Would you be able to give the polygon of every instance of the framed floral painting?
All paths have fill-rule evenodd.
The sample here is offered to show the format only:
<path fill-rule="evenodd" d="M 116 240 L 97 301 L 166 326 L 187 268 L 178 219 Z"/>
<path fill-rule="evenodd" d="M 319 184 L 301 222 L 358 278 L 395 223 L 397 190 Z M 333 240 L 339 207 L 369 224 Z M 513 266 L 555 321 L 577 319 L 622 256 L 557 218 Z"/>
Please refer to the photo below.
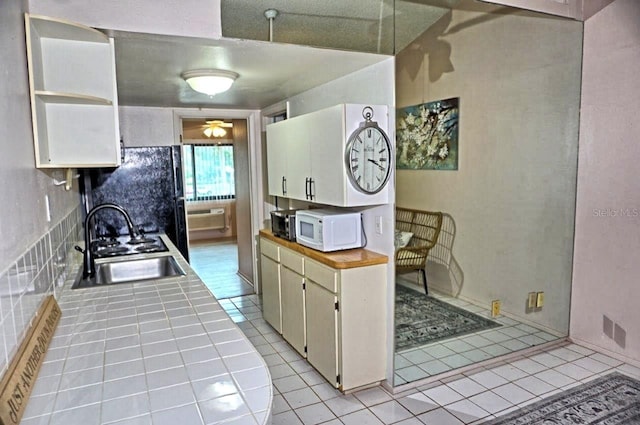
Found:
<path fill-rule="evenodd" d="M 396 124 L 396 169 L 441 170 L 458 170 L 458 130 L 459 98 L 451 98 L 398 109 Z"/>

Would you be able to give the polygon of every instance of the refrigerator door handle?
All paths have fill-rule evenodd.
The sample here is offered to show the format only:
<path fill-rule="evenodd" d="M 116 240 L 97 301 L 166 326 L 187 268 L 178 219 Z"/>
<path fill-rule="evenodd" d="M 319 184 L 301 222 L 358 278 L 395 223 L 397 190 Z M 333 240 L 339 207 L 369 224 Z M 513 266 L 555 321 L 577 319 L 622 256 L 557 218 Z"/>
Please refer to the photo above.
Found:
<path fill-rule="evenodd" d="M 175 145 L 171 147 L 172 166 L 173 180 L 174 185 L 173 190 L 174 191 L 173 196 L 177 198 L 184 196 L 184 185 L 182 171 L 182 157 L 181 146 Z"/>
<path fill-rule="evenodd" d="M 176 194 L 178 194 L 179 198 L 182 198 L 184 193 L 183 190 L 182 178 L 181 167 L 177 166 L 176 166 L 174 171 L 175 173 L 174 179 L 175 179 L 176 190 Z"/>

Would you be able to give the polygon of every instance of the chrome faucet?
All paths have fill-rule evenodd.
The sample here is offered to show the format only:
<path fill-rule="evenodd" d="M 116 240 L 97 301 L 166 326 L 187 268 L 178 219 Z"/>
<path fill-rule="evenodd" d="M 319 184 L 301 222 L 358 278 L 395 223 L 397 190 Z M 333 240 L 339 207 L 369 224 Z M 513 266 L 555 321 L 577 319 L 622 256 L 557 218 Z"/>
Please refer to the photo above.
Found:
<path fill-rule="evenodd" d="M 103 209 L 112 209 L 121 213 L 125 218 L 129 233 L 131 239 L 135 241 L 141 237 L 140 233 L 135 228 L 129 215 L 125 209 L 116 204 L 110 203 L 106 203 L 95 206 L 88 212 L 84 222 L 84 236 L 85 248 L 83 252 L 83 279 L 94 277 L 95 273 L 95 261 L 91 247 L 91 240 L 89 227 L 91 219 L 95 214 L 97 212 Z"/>

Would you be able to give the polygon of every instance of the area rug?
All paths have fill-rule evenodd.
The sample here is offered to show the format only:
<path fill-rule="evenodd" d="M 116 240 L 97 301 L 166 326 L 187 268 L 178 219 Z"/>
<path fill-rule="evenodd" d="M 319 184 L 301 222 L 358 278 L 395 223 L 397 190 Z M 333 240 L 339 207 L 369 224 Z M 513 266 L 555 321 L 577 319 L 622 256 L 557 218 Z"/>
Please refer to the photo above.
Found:
<path fill-rule="evenodd" d="M 613 373 L 529 405 L 503 417 L 499 417 L 486 423 L 492 425 L 562 425 L 566 424 L 611 425 L 640 425 L 640 381 L 618 373 Z"/>
<path fill-rule="evenodd" d="M 500 326 L 500 324 L 468 311 L 401 285 L 396 285 L 395 324 L 396 334 L 395 338 L 396 350 L 405 350 L 445 339 Z"/>

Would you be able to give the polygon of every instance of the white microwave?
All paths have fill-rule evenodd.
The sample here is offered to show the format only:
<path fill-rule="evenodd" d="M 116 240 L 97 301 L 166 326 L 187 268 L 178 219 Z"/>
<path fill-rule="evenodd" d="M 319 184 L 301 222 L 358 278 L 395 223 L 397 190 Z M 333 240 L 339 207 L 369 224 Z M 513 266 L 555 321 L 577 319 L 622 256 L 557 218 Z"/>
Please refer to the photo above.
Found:
<path fill-rule="evenodd" d="M 335 210 L 323 209 L 313 209 L 311 210 L 298 210 L 296 213 L 296 242 L 310 248 L 325 252 L 357 248 L 363 247 L 362 222 L 362 217 L 360 212 L 344 212 Z"/>

